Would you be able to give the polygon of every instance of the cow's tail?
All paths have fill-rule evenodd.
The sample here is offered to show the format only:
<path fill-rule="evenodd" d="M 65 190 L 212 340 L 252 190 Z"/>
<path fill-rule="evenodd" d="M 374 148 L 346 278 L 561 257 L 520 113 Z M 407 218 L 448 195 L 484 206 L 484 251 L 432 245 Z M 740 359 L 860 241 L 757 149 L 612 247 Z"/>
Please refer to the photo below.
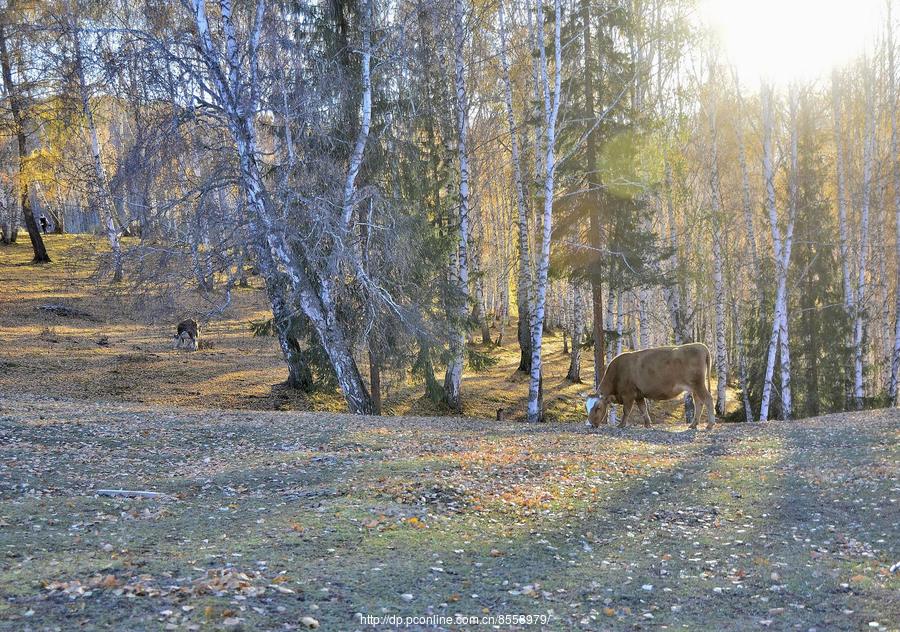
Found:
<path fill-rule="evenodd" d="M 707 379 L 707 391 L 711 394 L 710 380 L 711 372 L 711 353 L 707 346 L 706 351 Z"/>

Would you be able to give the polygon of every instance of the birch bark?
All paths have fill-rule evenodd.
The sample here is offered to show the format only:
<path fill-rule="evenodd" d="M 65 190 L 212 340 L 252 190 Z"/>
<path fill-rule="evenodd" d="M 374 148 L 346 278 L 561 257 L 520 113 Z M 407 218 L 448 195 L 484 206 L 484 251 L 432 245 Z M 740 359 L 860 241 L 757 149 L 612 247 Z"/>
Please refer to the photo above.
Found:
<path fill-rule="evenodd" d="M 792 191 L 787 232 L 783 239 L 779 224 L 775 188 L 775 180 L 772 138 L 774 131 L 774 119 L 771 88 L 763 84 L 761 92 L 763 116 L 763 169 L 766 193 L 766 206 L 772 235 L 774 255 L 776 263 L 776 292 L 772 332 L 770 338 L 767 353 L 767 359 L 759 417 L 761 421 L 767 421 L 770 407 L 776 355 L 781 340 L 782 362 L 782 381 L 787 376 L 787 384 L 783 382 L 782 400 L 783 410 L 786 417 L 790 417 L 790 361 L 788 340 L 786 287 L 792 240 L 796 199 L 796 193 Z M 796 94 L 792 90 L 791 101 L 792 114 L 791 131 L 791 139 L 792 187 L 795 186 L 796 148 Z"/>
<path fill-rule="evenodd" d="M 893 23 L 891 15 L 892 3 L 888 3 L 887 36 L 890 110 L 891 132 L 890 146 L 891 150 L 891 166 L 894 210 L 895 220 L 895 316 L 893 343 L 889 384 L 889 396 L 892 406 L 898 406 L 898 374 L 900 374 L 900 140 L 898 140 L 897 105 L 895 54 L 893 35 Z"/>
<path fill-rule="evenodd" d="M 543 96 L 543 119 L 545 135 L 545 145 L 542 237 L 536 284 L 536 298 L 533 311 L 532 334 L 532 363 L 530 375 L 527 417 L 529 422 L 542 421 L 543 415 L 540 404 L 542 381 L 542 362 L 541 353 L 549 266 L 555 184 L 556 156 L 556 128 L 561 96 L 562 53 L 561 48 L 561 27 L 562 15 L 561 0 L 554 0 L 554 43 L 553 87 L 551 96 L 548 58 L 545 44 L 543 11 L 538 1 L 537 6 L 537 34 L 540 57 L 540 71 Z"/>
<path fill-rule="evenodd" d="M 864 391 L 863 371 L 864 351 L 863 346 L 866 323 L 866 271 L 869 243 L 869 222 L 875 141 L 875 107 L 871 77 L 867 70 L 865 78 L 865 105 L 866 115 L 863 157 L 863 176 L 861 196 L 858 272 L 853 310 L 854 385 L 853 392 L 855 406 L 859 409 L 863 407 Z"/>
<path fill-rule="evenodd" d="M 714 291 L 715 295 L 715 336 L 717 385 L 716 412 L 720 417 L 724 416 L 726 408 L 726 391 L 728 368 L 726 349 L 725 283 L 723 274 L 722 235 L 723 218 L 721 217 L 719 168 L 718 161 L 718 147 L 717 104 L 713 95 L 713 102 L 710 108 L 710 125 L 711 141 L 710 186 L 713 233 L 712 238 Z M 711 84 L 714 80 L 714 71 L 710 72 Z"/>
<path fill-rule="evenodd" d="M 464 0 L 455 0 L 453 19 L 454 43 L 454 82 L 456 94 L 456 117 L 458 140 L 458 156 L 460 173 L 458 223 L 458 236 L 454 272 L 458 303 L 457 312 L 458 323 L 451 325 L 450 338 L 450 358 L 446 372 L 444 386 L 446 401 L 449 407 L 455 410 L 461 410 L 460 384 L 464 364 L 465 344 L 464 328 L 468 313 L 469 286 L 468 251 L 469 229 L 469 180 L 470 176 L 467 147 L 468 123 L 468 106 L 465 79 L 464 45 L 465 41 L 464 22 Z"/>

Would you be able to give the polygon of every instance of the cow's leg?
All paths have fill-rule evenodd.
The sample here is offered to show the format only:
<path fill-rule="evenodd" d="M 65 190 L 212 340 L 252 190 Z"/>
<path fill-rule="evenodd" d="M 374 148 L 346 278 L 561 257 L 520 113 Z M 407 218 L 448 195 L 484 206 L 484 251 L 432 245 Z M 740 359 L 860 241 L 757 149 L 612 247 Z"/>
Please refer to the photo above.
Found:
<path fill-rule="evenodd" d="M 707 429 L 712 429 L 715 425 L 715 408 L 712 396 L 704 384 L 703 387 L 702 396 L 708 418 Z M 699 419 L 699 412 L 697 417 Z"/>
<path fill-rule="evenodd" d="M 690 429 L 697 429 L 698 421 L 701 415 L 702 408 L 706 399 L 698 396 L 698 391 L 695 390 L 691 393 L 693 400 L 695 403 L 695 407 L 693 419 L 689 426 Z"/>
<path fill-rule="evenodd" d="M 690 427 L 696 428 L 698 422 L 701 417 L 701 413 L 704 407 L 708 416 L 707 430 L 713 428 L 715 424 L 715 410 L 712 396 L 704 383 L 701 382 L 694 386 L 694 398 L 697 403 L 694 420 Z"/>
<path fill-rule="evenodd" d="M 618 427 L 623 428 L 627 425 L 627 419 L 629 415 L 632 411 L 634 404 L 634 399 L 627 397 L 623 398 L 623 412 L 621 421 L 618 425 Z"/>
<path fill-rule="evenodd" d="M 644 427 L 648 428 L 651 427 L 651 420 L 649 412 L 649 401 L 644 397 L 641 401 L 643 417 L 644 417 Z"/>

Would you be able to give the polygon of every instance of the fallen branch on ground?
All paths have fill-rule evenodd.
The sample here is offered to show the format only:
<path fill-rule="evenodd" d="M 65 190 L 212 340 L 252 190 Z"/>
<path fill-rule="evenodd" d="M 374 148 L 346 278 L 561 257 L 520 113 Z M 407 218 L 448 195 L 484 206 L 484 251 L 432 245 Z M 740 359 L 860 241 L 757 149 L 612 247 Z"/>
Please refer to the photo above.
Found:
<path fill-rule="evenodd" d="M 134 490 L 101 489 L 96 491 L 96 494 L 100 496 L 119 497 L 139 497 L 154 498 L 167 497 L 168 495 L 163 493 L 150 491 Z"/>

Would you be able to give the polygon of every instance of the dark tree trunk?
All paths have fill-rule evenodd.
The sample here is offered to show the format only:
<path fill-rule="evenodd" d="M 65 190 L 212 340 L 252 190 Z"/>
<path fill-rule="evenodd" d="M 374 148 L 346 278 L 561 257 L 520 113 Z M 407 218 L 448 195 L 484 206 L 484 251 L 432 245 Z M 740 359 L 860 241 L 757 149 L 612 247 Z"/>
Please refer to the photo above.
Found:
<path fill-rule="evenodd" d="M 287 386 L 298 391 L 307 392 L 311 391 L 314 385 L 313 375 L 308 364 L 304 359 L 298 342 L 295 338 L 276 327 L 278 332 L 279 344 L 282 349 L 283 356 L 288 368 L 288 378 L 286 382 Z"/>
<path fill-rule="evenodd" d="M 31 242 L 34 253 L 33 261 L 37 263 L 47 263 L 51 261 L 32 211 L 28 183 L 24 176 L 24 168 L 27 155 L 26 139 L 17 89 L 13 82 L 6 36 L 5 13 L 0 18 L 0 68 L 3 80 L 10 102 L 10 108 L 16 132 L 19 161 L 19 178 L 20 202 L 26 226 Z"/>
<path fill-rule="evenodd" d="M 520 348 L 520 362 L 517 370 L 526 373 L 530 373 L 531 367 L 531 339 L 530 328 L 527 315 L 528 311 L 527 301 L 519 300 L 519 315 L 517 327 L 517 335 Z"/>
<path fill-rule="evenodd" d="M 297 340 L 291 332 L 293 323 L 285 296 L 285 291 L 283 283 L 273 276 L 265 275 L 266 287 L 272 309 L 274 327 L 277 335 L 284 360 L 288 368 L 288 377 L 286 384 L 291 388 L 305 392 L 309 392 L 313 386 L 313 377 L 310 367 L 304 360 L 302 351 Z"/>
<path fill-rule="evenodd" d="M 570 362 L 567 377 L 568 380 L 574 383 L 581 383 L 581 357 L 583 306 L 581 294 L 578 287 L 575 287 L 572 294 L 573 300 L 571 315 L 572 320 L 571 339 L 571 349 Z"/>
<path fill-rule="evenodd" d="M 423 338 L 418 338 L 419 349 L 417 358 L 415 364 L 416 368 L 422 372 L 425 380 L 425 395 L 432 403 L 437 404 L 443 400 L 443 390 L 442 386 L 435 376 L 434 368 L 431 356 L 431 350 L 428 341 Z"/>

